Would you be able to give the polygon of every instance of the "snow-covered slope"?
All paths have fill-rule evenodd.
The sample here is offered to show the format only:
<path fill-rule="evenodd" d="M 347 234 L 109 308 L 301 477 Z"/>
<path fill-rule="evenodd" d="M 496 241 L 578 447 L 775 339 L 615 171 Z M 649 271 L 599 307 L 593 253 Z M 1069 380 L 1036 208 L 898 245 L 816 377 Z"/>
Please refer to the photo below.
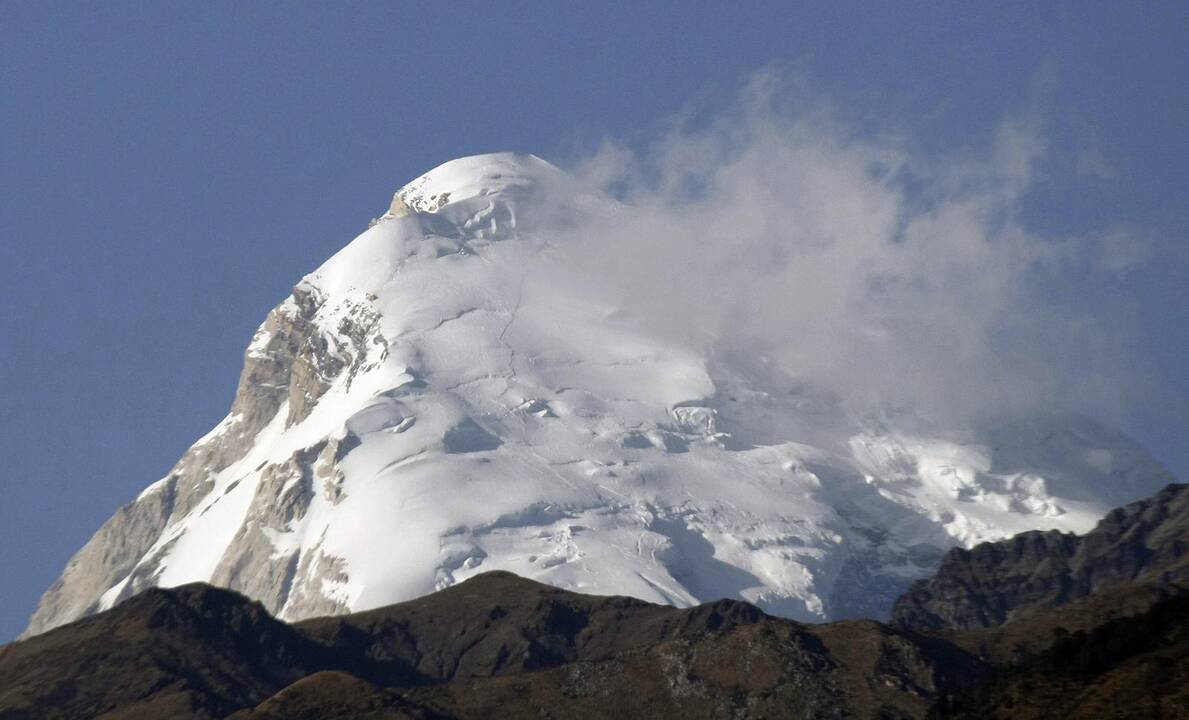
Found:
<path fill-rule="evenodd" d="M 453 160 L 399 190 L 387 214 L 299 284 L 263 323 L 248 348 L 232 413 L 188 451 L 174 469 L 114 516 L 76 556 L 42 600 L 28 630 L 32 634 L 109 606 L 147 586 L 207 581 L 246 592 L 286 619 L 369 608 L 430 593 L 480 571 L 502 569 L 567 588 L 686 605 L 722 597 L 742 598 L 776 614 L 807 620 L 886 614 L 898 592 L 935 568 L 944 549 L 1042 527 L 1086 532 L 1106 509 L 1166 485 L 1169 475 L 1129 440 L 1082 419 L 1034 419 L 988 428 L 930 428 L 924 421 L 860 415 L 754 358 L 662 340 L 633 323 L 631 313 L 534 275 L 575 262 L 561 238 L 585 216 L 617 212 L 616 202 L 576 186 L 566 174 L 532 155 L 500 154 Z"/>

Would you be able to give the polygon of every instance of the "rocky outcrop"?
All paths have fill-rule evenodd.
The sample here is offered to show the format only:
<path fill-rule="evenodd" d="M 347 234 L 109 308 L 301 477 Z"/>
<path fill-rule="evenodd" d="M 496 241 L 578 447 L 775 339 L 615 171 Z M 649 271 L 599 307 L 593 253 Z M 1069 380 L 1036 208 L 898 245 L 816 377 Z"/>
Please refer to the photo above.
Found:
<path fill-rule="evenodd" d="M 1122 583 L 1152 584 L 1166 587 L 1189 584 L 1189 485 L 1171 484 L 1155 496 L 1111 511 L 1091 532 L 1083 536 L 1053 532 L 1026 532 L 1002 542 L 981 544 L 970 550 L 954 549 L 948 553 L 935 577 L 916 583 L 893 607 L 893 622 L 899 626 L 924 630 L 960 630 L 996 626 L 1069 604 Z"/>
<path fill-rule="evenodd" d="M 313 286 L 300 283 L 287 300 L 269 313 L 247 350 L 236 395 L 229 414 L 214 431 L 190 448 L 166 476 L 131 503 L 119 509 L 69 562 L 61 577 L 45 592 L 23 636 L 33 635 L 103 607 L 102 596 L 109 591 L 108 604 L 126 598 L 154 582 L 158 561 L 170 549 L 163 537 L 169 527 L 195 510 L 214 488 L 213 476 L 244 457 L 259 433 L 283 411 L 286 427 L 305 419 L 333 381 L 345 372 L 352 377 L 364 368 L 373 347 L 382 360 L 386 344 L 378 332 L 379 316 L 363 302 L 334 309 L 334 334 L 323 331 L 325 300 Z M 314 491 L 333 497 L 341 496 L 341 477 L 334 466 L 358 440 L 349 436 L 328 439 L 294 455 L 290 462 L 267 468 L 246 523 L 238 532 L 211 580 L 262 599 L 270 612 L 280 612 L 299 567 L 297 555 L 274 557 L 266 530 L 280 531 L 293 514 L 303 514 Z M 336 603 L 319 603 L 320 608 L 338 609 Z"/>
<path fill-rule="evenodd" d="M 177 477 L 171 476 L 152 492 L 120 508 L 70 560 L 59 579 L 43 594 L 24 636 L 37 634 L 63 622 L 62 618 L 73 618 L 93 612 L 101 594 L 128 575 L 157 540 L 173 510 L 177 492 Z"/>
<path fill-rule="evenodd" d="M 289 427 L 305 419 L 336 378 L 346 369 L 353 376 L 360 370 L 369 354 L 369 345 L 386 345 L 378 330 L 379 315 L 364 302 L 347 302 L 345 306 L 327 307 L 327 300 L 315 286 L 303 282 L 294 287 L 291 296 L 271 312 L 256 333 L 245 355 L 244 366 L 229 417 L 229 425 L 221 440 L 225 464 L 238 459 L 256 434 L 268 424 L 283 407 L 288 407 L 284 426 Z"/>
<path fill-rule="evenodd" d="M 269 612 L 276 615 L 294 613 L 299 617 L 340 612 L 344 609 L 341 604 L 331 601 L 320 588 L 321 582 L 345 580 L 340 564 L 333 558 L 316 552 L 303 556 L 299 549 L 278 549 L 278 538 L 294 530 L 294 525 L 304 517 L 316 493 L 323 492 L 332 503 L 341 500 L 341 488 L 334 482 L 339 473 L 335 465 L 358 441 L 349 433 L 345 437 L 327 440 L 296 452 L 285 462 L 264 467 L 245 518 L 211 578 L 211 583 L 237 591 L 260 601 Z"/>
<path fill-rule="evenodd" d="M 299 560 L 298 550 L 277 552 L 272 536 L 291 530 L 290 523 L 303 517 L 314 494 L 313 464 L 327 444 L 321 443 L 315 447 L 295 452 L 288 462 L 267 466 L 262 470 L 255 494 L 244 521 L 221 560 L 211 579 L 214 584 L 232 589 L 259 600 L 270 613 L 277 614 L 287 599 Z"/>
<path fill-rule="evenodd" d="M 250 440 L 287 403 L 286 428 L 304 420 L 332 382 L 352 361 L 350 354 L 344 352 L 320 326 L 316 318 L 327 301 L 313 285 L 298 283 L 288 300 L 271 312 L 249 346 L 231 415 L 239 419 L 228 440 L 234 445 L 243 439 Z"/>

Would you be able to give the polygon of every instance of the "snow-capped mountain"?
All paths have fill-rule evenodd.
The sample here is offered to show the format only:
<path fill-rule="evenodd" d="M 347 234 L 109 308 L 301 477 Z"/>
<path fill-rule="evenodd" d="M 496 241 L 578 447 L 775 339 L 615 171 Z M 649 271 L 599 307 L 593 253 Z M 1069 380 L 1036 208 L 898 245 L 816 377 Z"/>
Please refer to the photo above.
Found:
<path fill-rule="evenodd" d="M 285 620 L 360 610 L 421 596 L 482 571 L 500 569 L 569 589 L 686 605 L 723 597 L 742 598 L 773 614 L 814 621 L 862 615 L 886 616 L 894 598 L 913 581 L 935 570 L 945 549 L 1040 528 L 1086 532 L 1107 509 L 1165 486 L 1171 477 L 1136 444 L 1086 419 L 1034 418 L 978 428 L 935 428 L 922 419 L 862 413 L 746 354 L 659 338 L 634 321 L 631 309 L 600 302 L 562 282 L 538 282 L 537 274 L 576 263 L 564 240 L 589 217 L 613 217 L 620 205 L 532 155 L 494 154 L 451 161 L 398 190 L 386 214 L 298 285 L 268 316 L 250 343 L 234 405 L 226 418 L 193 445 L 172 470 L 114 515 L 76 555 L 42 599 L 26 633 L 36 633 L 107 607 L 149 586 L 205 581 L 242 591 Z"/>

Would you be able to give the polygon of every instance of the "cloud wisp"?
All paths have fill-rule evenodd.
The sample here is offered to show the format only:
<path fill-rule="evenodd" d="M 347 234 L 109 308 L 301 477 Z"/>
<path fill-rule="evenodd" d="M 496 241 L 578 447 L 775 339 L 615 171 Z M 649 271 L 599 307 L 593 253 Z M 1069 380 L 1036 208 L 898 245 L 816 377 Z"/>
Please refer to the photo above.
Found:
<path fill-rule="evenodd" d="M 572 228 L 573 276 L 563 279 L 632 314 L 649 331 L 682 343 L 761 356 L 795 379 L 812 384 L 860 407 L 909 407 L 921 415 L 949 422 L 1036 408 L 1115 416 L 1136 384 L 1125 317 L 1094 317 L 1055 300 L 1064 283 L 1093 282 L 1096 273 L 1119 273 L 1143 258 L 1132 235 L 1117 227 L 1089 239 L 1045 237 L 1027 228 L 1019 216 L 1046 148 L 1039 122 L 1029 116 L 1004 118 L 991 141 L 944 156 L 920 152 L 905 134 L 878 136 L 853 131 L 828 110 L 801 102 L 796 110 L 780 79 L 768 73 L 751 82 L 735 104 L 696 126 L 676 126 L 649 149 L 639 153 L 610 142 L 575 165 L 579 180 L 612 193 L 622 204 Z"/>

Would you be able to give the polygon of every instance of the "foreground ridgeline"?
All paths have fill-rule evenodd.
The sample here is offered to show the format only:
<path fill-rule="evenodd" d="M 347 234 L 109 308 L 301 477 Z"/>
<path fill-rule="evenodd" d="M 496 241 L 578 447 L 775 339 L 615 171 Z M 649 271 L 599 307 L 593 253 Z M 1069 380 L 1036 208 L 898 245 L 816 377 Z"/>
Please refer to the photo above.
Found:
<path fill-rule="evenodd" d="M 682 610 L 629 598 L 578 594 L 501 572 L 483 573 L 427 597 L 370 611 L 288 624 L 273 618 L 261 604 L 234 592 L 202 584 L 144 591 L 109 610 L 0 649 L 0 718 L 296 718 L 926 718 L 1176 718 L 1189 716 L 1189 597 L 1185 593 L 1189 524 L 1189 486 L 1173 485 L 1148 500 L 1115 510 L 1084 538 L 1031 534 L 949 555 L 938 574 L 899 599 L 893 626 L 865 620 L 809 625 L 770 616 L 744 602 L 725 600 Z"/>
<path fill-rule="evenodd" d="M 1119 433 L 1077 416 L 1001 417 L 966 424 L 911 407 L 861 407 L 807 377 L 791 377 L 762 351 L 674 330 L 647 318 L 649 304 L 613 293 L 624 273 L 639 272 L 653 229 L 632 221 L 631 198 L 613 200 L 533 155 L 503 153 L 452 160 L 402 188 L 377 222 L 307 276 L 268 314 L 248 346 L 230 414 L 189 449 L 171 470 L 113 515 L 75 555 L 40 600 L 26 637 L 113 607 L 148 588 L 202 582 L 240 592 L 285 622 L 355 612 L 415 599 L 495 568 L 575 592 L 625 596 L 685 608 L 727 597 L 746 601 L 771 615 L 807 622 L 888 617 L 894 600 L 914 581 L 932 575 L 947 551 L 1034 530 L 1086 533 L 1109 509 L 1148 495 L 1174 480 L 1145 450 Z"/>
<path fill-rule="evenodd" d="M 364 613 L 287 625 L 270 617 L 260 605 L 232 592 L 205 585 L 149 590 L 108 611 L 0 650 L 0 717 L 66 717 L 221 718 L 243 709 L 235 718 L 412 717 L 732 717 L 739 713 L 760 717 L 876 717 L 881 709 L 902 716 L 920 716 L 939 692 L 975 681 L 985 670 L 980 663 L 948 643 L 862 620 L 814 627 L 768 616 L 744 603 L 729 600 L 682 610 L 626 598 L 579 595 L 498 572 L 484 574 L 425 598 Z"/>
<path fill-rule="evenodd" d="M 1170 485 L 1155 495 L 1109 512 L 1092 531 L 1082 536 L 1052 532 L 1025 532 L 1003 542 L 983 544 L 970 550 L 952 549 L 933 578 L 919 581 L 893 605 L 893 624 L 920 630 L 964 630 L 1027 623 L 1031 619 L 1065 606 L 1104 607 L 1105 599 L 1118 593 L 1120 602 L 1146 603 L 1148 598 L 1161 598 L 1182 592 L 1189 579 L 1189 495 L 1184 485 Z"/>

